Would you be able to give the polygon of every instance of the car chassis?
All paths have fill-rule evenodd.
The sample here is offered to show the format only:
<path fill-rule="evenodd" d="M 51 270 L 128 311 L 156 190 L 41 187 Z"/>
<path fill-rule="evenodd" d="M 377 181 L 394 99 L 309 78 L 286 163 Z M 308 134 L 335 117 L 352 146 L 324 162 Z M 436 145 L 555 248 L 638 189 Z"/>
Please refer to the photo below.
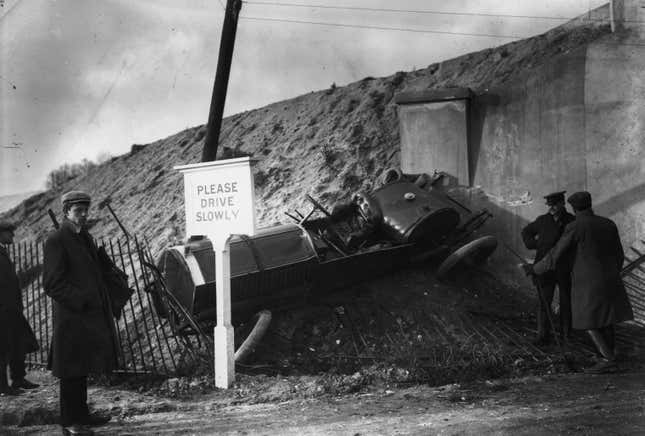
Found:
<path fill-rule="evenodd" d="M 313 207 L 308 214 L 286 213 L 295 222 L 261 229 L 253 236 L 233 235 L 230 239 L 231 303 L 233 324 L 245 322 L 262 309 L 277 310 L 301 305 L 313 297 L 337 292 L 416 262 L 435 260 L 440 263 L 436 275 L 446 277 L 460 262 L 475 263 L 485 259 L 496 249 L 497 241 L 492 235 L 473 239 L 473 235 L 492 215 L 486 210 L 472 212 L 439 189 L 424 189 L 408 180 L 395 180 L 368 194 L 362 193 L 355 196 L 352 202 L 330 212 L 310 195 L 306 197 Z M 156 264 L 146 263 L 157 277 L 148 288 L 159 316 L 168 320 L 175 335 L 184 338 L 195 335 L 209 342 L 207 333 L 216 322 L 215 259 L 211 241 L 204 237 L 191 237 L 186 244 L 170 247 L 163 251 Z"/>

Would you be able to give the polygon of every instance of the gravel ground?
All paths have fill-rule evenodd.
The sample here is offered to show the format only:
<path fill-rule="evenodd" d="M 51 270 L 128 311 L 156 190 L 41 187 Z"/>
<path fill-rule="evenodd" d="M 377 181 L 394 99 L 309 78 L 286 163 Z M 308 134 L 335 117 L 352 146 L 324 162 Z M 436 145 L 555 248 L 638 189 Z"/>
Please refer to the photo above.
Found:
<path fill-rule="evenodd" d="M 97 434 L 173 434 L 280 435 L 378 435 L 478 434 L 526 435 L 543 434 L 618 435 L 641 434 L 645 424 L 645 372 L 629 371 L 617 374 L 593 376 L 576 373 L 538 377 L 534 376 L 431 387 L 418 385 L 402 388 L 384 388 L 368 389 L 354 394 L 325 396 L 318 398 L 256 403 L 250 402 L 238 403 L 237 389 L 209 392 L 182 399 L 161 398 L 115 387 L 92 388 L 90 395 L 97 407 L 111 410 L 115 418 L 108 425 L 96 429 Z M 44 435 L 59 432 L 57 424 L 25 426 L 3 426 L 2 434 Z M 55 391 L 53 381 L 44 374 L 37 379 L 47 385 L 20 400 L 42 405 L 41 398 Z M 1 399 L 4 417 L 7 399 Z"/>

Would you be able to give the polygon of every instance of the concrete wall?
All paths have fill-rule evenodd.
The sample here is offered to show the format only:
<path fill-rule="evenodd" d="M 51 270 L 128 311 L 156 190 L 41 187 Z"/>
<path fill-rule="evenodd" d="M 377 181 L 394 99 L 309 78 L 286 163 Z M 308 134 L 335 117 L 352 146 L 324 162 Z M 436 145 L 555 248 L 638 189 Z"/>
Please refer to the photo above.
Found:
<path fill-rule="evenodd" d="M 469 185 L 467 122 L 467 100 L 453 100 L 415 104 L 407 104 L 400 107 L 399 116 L 407 121 L 401 125 L 401 170 L 405 173 L 416 173 L 427 172 L 427 168 L 437 168 L 452 176 L 456 180 L 463 184 Z"/>
<path fill-rule="evenodd" d="M 471 155 L 474 163 L 474 184 L 483 187 L 489 195 L 507 205 L 524 206 L 516 211 L 521 217 L 528 218 L 543 210 L 542 195 L 568 186 L 570 190 L 585 188 L 584 141 L 585 112 L 584 92 L 585 56 L 582 50 L 558 58 L 532 73 L 521 82 L 480 94 L 473 99 Z"/>
<path fill-rule="evenodd" d="M 645 21 L 645 0 L 611 0 L 610 6 L 612 21 L 612 30 L 620 33 L 627 31 L 641 38 L 645 38 L 645 26 L 642 25 Z"/>
<path fill-rule="evenodd" d="M 587 51 L 585 82 L 585 134 L 588 190 L 594 195 L 597 212 L 610 217 L 617 222 L 624 244 L 629 245 L 645 237 L 645 41 L 637 34 L 611 36 L 591 45 Z"/>
<path fill-rule="evenodd" d="M 473 172 L 473 189 L 456 189 L 454 193 L 475 207 L 487 207 L 495 216 L 486 230 L 527 258 L 531 258 L 534 253 L 524 249 L 520 235 L 521 229 L 538 215 L 545 213 L 544 195 L 555 191 L 566 190 L 570 192 L 586 189 L 585 128 L 585 50 L 581 49 L 553 59 L 518 82 L 477 95 L 472 101 L 471 140 L 470 148 Z M 520 262 L 501 246 L 491 261 L 504 279 L 515 284 L 526 283 L 516 266 Z"/>
<path fill-rule="evenodd" d="M 538 215 L 546 212 L 543 195 L 558 190 L 588 190 L 593 195 L 595 212 L 613 218 L 617 223 L 626 249 L 640 239 L 645 239 L 645 44 L 639 33 L 629 32 L 605 36 L 587 47 L 555 58 L 518 81 L 502 88 L 476 94 L 471 101 L 469 152 L 472 185 L 452 189 L 451 193 L 474 207 L 487 207 L 496 217 L 484 231 L 494 234 L 523 255 L 530 257 L 533 253 L 524 249 L 520 236 L 521 228 Z M 518 261 L 501 247 L 491 261 L 502 278 L 514 284 L 527 284 L 516 268 Z M 424 170 L 431 173 L 435 168 L 428 167 Z"/>

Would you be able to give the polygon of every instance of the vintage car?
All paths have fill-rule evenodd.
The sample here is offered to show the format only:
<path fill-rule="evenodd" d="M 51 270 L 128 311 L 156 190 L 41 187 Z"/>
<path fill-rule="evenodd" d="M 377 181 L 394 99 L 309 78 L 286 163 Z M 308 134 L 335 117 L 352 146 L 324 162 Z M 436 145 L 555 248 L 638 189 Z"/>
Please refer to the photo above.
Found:
<path fill-rule="evenodd" d="M 282 308 L 301 303 L 312 297 L 342 290 L 414 262 L 435 260 L 438 275 L 445 278 L 456 264 L 466 261 L 482 261 L 495 250 L 498 241 L 491 235 L 472 240 L 474 232 L 492 215 L 485 210 L 473 213 L 440 190 L 421 188 L 419 184 L 400 178 L 370 193 L 357 194 L 351 203 L 337 206 L 330 212 L 308 195 L 312 209 L 307 215 L 287 213 L 295 222 L 262 229 L 252 236 L 234 236 L 230 241 L 232 319 L 234 324 L 246 321 L 260 310 Z M 162 291 L 153 293 L 156 309 L 160 316 L 169 319 L 176 333 L 187 335 L 207 331 L 215 322 L 216 314 L 214 256 L 211 241 L 197 236 L 183 245 L 168 247 L 157 260 L 157 287 Z"/>

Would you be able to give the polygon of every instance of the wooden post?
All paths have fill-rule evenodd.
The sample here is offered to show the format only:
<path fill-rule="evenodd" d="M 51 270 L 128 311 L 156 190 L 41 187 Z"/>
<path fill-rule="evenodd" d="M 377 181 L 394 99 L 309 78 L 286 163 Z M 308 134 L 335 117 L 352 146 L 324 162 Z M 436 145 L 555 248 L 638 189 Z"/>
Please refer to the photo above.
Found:
<path fill-rule="evenodd" d="M 230 280 L 230 262 L 229 237 L 221 238 L 212 241 L 215 252 L 216 272 L 216 281 L 217 323 L 214 329 L 214 345 L 215 353 L 214 357 L 215 379 L 215 385 L 219 388 L 228 388 L 235 380 L 234 341 L 234 329 L 231 322 L 231 303 Z"/>
<path fill-rule="evenodd" d="M 202 155 L 201 162 L 207 162 L 216 160 L 216 156 L 223 115 L 232 60 L 238 19 L 242 4 L 242 0 L 227 0 L 224 20 L 221 37 L 216 76 L 212 96 L 207 126 L 207 130 Z"/>

